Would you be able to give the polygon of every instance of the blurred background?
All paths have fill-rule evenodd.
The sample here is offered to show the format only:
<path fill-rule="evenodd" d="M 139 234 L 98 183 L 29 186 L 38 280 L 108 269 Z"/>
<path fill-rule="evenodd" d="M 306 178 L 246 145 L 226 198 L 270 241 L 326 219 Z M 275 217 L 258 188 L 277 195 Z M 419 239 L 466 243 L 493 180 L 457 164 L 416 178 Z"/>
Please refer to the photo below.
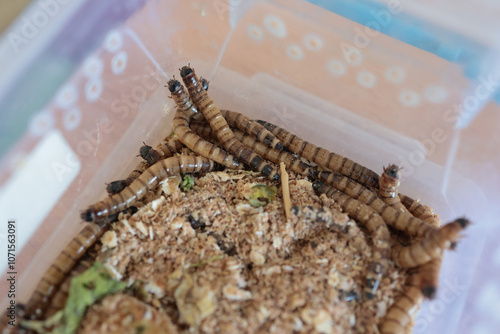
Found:
<path fill-rule="evenodd" d="M 83 227 L 78 211 L 104 196 L 103 184 L 125 175 L 138 160 L 131 159 L 142 142 L 156 142 L 168 133 L 173 108 L 162 87 L 180 66 L 190 62 L 211 81 L 212 94 L 224 108 L 234 109 L 277 123 L 324 147 L 347 156 L 379 172 L 384 164 L 396 163 L 404 167 L 403 192 L 432 206 L 445 222 L 464 215 L 474 222 L 456 251 L 446 255 L 438 299 L 424 304 L 415 326 L 415 333 L 497 333 L 500 316 L 500 248 L 497 243 L 500 190 L 500 5 L 494 0 L 469 1 L 343 0 L 261 0 L 148 0 L 61 0 L 19 1 L 0 0 L 0 250 L 6 248 L 8 219 L 17 220 L 17 265 L 21 302 L 27 299 L 40 277 L 64 245 Z M 6 301 L 6 257 L 0 257 L 2 308 Z"/>

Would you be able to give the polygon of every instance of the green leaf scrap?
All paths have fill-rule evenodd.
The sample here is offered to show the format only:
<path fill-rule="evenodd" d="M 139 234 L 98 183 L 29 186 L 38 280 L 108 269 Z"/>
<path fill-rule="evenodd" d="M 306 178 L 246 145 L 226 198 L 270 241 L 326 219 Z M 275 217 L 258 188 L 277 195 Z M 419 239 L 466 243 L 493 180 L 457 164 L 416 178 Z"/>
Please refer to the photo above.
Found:
<path fill-rule="evenodd" d="M 264 206 L 271 202 L 276 198 L 277 190 L 277 186 L 271 186 L 263 184 L 257 184 L 250 188 L 251 192 L 249 197 L 249 201 L 252 206 L 257 207 Z"/>
<path fill-rule="evenodd" d="M 102 299 L 106 296 L 121 291 L 126 287 L 126 283 L 113 280 L 107 270 L 100 262 L 95 262 L 93 266 L 72 280 L 69 291 L 69 295 L 64 309 L 55 314 L 51 317 L 43 321 L 23 321 L 22 326 L 28 329 L 33 329 L 40 333 L 65 334 L 71 334 L 76 332 L 85 313 L 88 307 Z"/>
<path fill-rule="evenodd" d="M 183 191 L 187 191 L 191 189 L 194 184 L 194 180 L 189 174 L 185 174 L 182 182 L 180 186 Z"/>

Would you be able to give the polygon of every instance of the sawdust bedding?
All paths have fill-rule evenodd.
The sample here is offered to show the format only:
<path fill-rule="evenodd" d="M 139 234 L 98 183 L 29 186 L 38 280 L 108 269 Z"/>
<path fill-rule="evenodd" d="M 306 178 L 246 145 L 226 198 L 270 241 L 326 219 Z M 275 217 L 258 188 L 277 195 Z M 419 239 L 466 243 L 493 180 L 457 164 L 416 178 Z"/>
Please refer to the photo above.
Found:
<path fill-rule="evenodd" d="M 290 220 L 285 218 L 280 183 L 270 181 L 257 173 L 242 171 L 225 171 L 193 176 L 195 183 L 192 189 L 184 191 L 179 188 L 181 176 L 168 178 L 154 192 L 150 192 L 144 206 L 133 216 L 120 214 L 120 219 L 101 239 L 102 244 L 97 260 L 104 264 L 116 279 L 128 282 L 136 293 L 110 296 L 90 308 L 82 322 L 79 333 L 293 333 L 378 333 L 378 327 L 388 308 L 402 291 L 406 273 L 388 261 L 388 267 L 374 298 L 370 301 L 362 297 L 366 274 L 371 260 L 372 240 L 364 230 L 362 234 L 367 245 L 364 250 L 345 234 L 336 232 L 324 224 L 307 222 L 292 214 Z M 289 172 L 289 186 L 292 205 L 322 207 L 331 215 L 333 221 L 358 227 L 330 198 L 316 195 L 310 182 L 302 176 Z M 255 184 L 277 185 L 278 194 L 275 200 L 263 207 L 253 207 L 248 200 L 250 189 Z"/>

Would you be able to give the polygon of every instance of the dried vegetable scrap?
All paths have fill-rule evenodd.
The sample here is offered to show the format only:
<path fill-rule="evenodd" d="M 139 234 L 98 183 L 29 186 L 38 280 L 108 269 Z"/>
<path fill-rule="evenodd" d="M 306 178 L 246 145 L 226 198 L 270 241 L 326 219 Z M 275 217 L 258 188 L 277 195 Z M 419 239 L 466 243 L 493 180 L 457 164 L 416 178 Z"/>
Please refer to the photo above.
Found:
<path fill-rule="evenodd" d="M 384 169 L 381 176 L 349 159 L 316 146 L 273 124 L 254 120 L 234 111 L 219 110 L 207 92 L 208 82 L 198 79 L 193 69 L 186 65 L 181 70 L 182 83 L 172 78 L 167 85 L 178 108 L 173 123 L 174 137 L 169 136 L 155 148 L 145 145 L 139 150 L 143 160 L 127 178 L 107 184 L 110 197 L 83 210 L 81 218 L 91 224 L 69 244 L 41 281 L 31 299 L 18 314 L 26 319 L 42 319 L 64 307 L 70 279 L 89 265 L 81 266 L 82 258 L 90 247 L 114 280 L 127 283 L 128 288 L 88 307 L 79 332 L 121 332 L 121 328 L 155 332 L 161 327 L 166 332 L 285 333 L 294 332 L 341 333 L 410 333 L 415 313 L 424 298 L 434 298 L 438 285 L 438 276 L 444 251 L 455 247 L 468 220 L 461 218 L 441 227 L 439 218 L 430 208 L 398 192 L 400 174 L 397 166 L 391 165 Z M 123 310 L 116 309 L 121 302 L 128 306 Z M 389 226 L 401 232 L 392 234 Z"/>

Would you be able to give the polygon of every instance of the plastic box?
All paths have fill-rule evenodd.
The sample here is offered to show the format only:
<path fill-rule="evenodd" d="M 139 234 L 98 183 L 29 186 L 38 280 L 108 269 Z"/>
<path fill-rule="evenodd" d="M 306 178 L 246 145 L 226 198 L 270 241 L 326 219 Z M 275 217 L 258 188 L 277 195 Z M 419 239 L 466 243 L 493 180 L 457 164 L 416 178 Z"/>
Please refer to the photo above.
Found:
<path fill-rule="evenodd" d="M 500 185 L 496 128 L 499 108 L 493 101 L 498 85 L 495 58 L 499 45 L 493 33 L 500 23 L 483 16 L 490 25 L 480 28 L 473 24 L 478 17 L 499 9 L 486 1 L 472 14 L 464 1 L 447 16 L 431 3 L 381 2 L 364 1 L 357 8 L 349 1 L 337 1 L 333 7 L 326 1 L 255 1 L 112 1 L 104 5 L 92 0 L 71 3 L 53 0 L 57 7 L 43 7 L 36 2 L 3 37 L 3 46 L 15 50 L 8 78 L 0 82 L 3 90 L 0 102 L 2 119 L 7 120 L 2 128 L 2 162 L 0 169 L 1 224 L 14 217 L 21 250 L 17 249 L 17 302 L 25 302 L 48 267 L 71 238 L 83 227 L 78 212 L 105 196 L 104 183 L 125 176 L 139 161 L 134 155 L 143 142 L 156 143 L 169 133 L 174 109 L 164 85 L 187 62 L 211 82 L 210 93 L 220 108 L 237 110 L 257 119 L 264 119 L 285 127 L 306 139 L 381 172 L 384 165 L 394 162 L 403 166 L 402 192 L 432 206 L 445 223 L 464 214 L 475 223 L 466 233 L 456 252 L 446 252 L 438 298 L 424 304 L 415 324 L 415 333 L 493 333 L 496 311 L 488 311 L 493 297 L 479 290 L 485 284 L 500 296 L 500 285 L 494 281 L 495 267 L 483 270 L 491 260 L 488 235 L 495 232 L 492 204 L 500 198 L 495 187 Z M 13 32 L 22 35 L 24 25 L 37 23 L 46 8 L 49 21 L 26 45 L 12 42 Z M 8 304 L 7 293 L 2 293 L 2 307 Z M 7 229 L 0 231 L 6 249 Z M 53 35 L 43 40 L 45 26 Z M 20 63 L 30 70 L 15 72 Z M 456 24 L 463 15 L 467 24 Z M 2 291 L 9 290 L 2 278 Z"/>

